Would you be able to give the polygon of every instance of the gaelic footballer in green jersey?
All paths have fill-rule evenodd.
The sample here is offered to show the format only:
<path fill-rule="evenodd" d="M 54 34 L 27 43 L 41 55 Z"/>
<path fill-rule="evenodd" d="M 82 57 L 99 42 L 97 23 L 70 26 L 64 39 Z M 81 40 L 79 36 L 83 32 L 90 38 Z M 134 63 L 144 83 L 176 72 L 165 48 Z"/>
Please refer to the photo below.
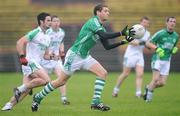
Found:
<path fill-rule="evenodd" d="M 152 80 L 147 86 L 145 91 L 144 100 L 146 100 L 148 102 L 152 100 L 153 90 L 156 88 L 164 86 L 167 80 L 168 74 L 169 76 L 170 64 L 172 54 L 176 53 L 178 49 L 176 46 L 179 39 L 179 36 L 174 30 L 176 23 L 176 18 L 174 17 L 168 17 L 166 21 L 166 24 L 167 28 L 165 29 L 163 29 L 154 34 L 154 35 L 149 43 L 147 43 L 147 46 L 151 48 L 155 49 L 156 52 L 153 54 L 152 59 L 151 66 L 153 71 L 153 75 Z"/>
<path fill-rule="evenodd" d="M 91 105 L 91 109 L 95 109 L 103 111 L 107 111 L 110 110 L 110 107 L 103 104 L 101 100 L 101 95 L 104 87 L 107 74 L 107 72 L 102 65 L 89 54 L 91 49 L 92 49 L 97 42 L 97 41 L 101 41 L 101 42 L 106 49 L 111 49 L 123 44 L 127 42 L 122 41 L 112 44 L 108 44 L 108 39 L 113 39 L 120 36 L 129 36 L 129 38 L 125 38 L 129 41 L 134 40 L 130 37 L 135 33 L 132 30 L 127 28 L 127 26 L 121 31 L 120 32 L 116 32 L 108 33 L 103 26 L 103 24 L 107 19 L 108 21 L 109 13 L 109 8 L 105 5 L 96 5 L 94 9 L 94 16 L 87 21 L 82 27 L 76 40 L 72 46 L 68 51 L 66 55 L 64 64 L 63 69 L 61 72 L 61 79 L 59 78 L 49 83 L 45 86 L 43 90 L 36 94 L 33 99 L 32 110 L 33 111 L 37 111 L 40 103 L 42 99 L 55 89 L 60 86 L 64 85 L 73 73 L 77 70 L 78 70 L 82 69 L 87 70 L 95 74 L 96 76 L 95 84 L 94 89 L 94 93 Z"/>

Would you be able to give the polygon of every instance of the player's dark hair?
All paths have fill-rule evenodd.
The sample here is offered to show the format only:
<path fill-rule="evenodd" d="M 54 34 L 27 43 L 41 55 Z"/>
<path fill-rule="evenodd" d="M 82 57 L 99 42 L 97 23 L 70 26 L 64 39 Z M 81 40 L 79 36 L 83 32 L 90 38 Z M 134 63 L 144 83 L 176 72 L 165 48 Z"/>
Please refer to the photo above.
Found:
<path fill-rule="evenodd" d="M 40 20 L 44 21 L 47 16 L 51 16 L 49 15 L 51 14 L 43 12 L 39 14 L 38 15 L 37 17 L 38 25 L 40 25 Z"/>
<path fill-rule="evenodd" d="M 140 20 L 141 23 L 143 20 L 149 20 L 147 21 L 151 20 L 146 16 L 143 16 Z"/>
<path fill-rule="evenodd" d="M 173 16 L 168 16 L 170 17 L 166 17 L 166 22 L 168 22 L 171 18 L 175 19 L 175 17 Z"/>
<path fill-rule="evenodd" d="M 108 7 L 108 6 L 103 4 L 99 4 L 95 6 L 94 9 L 93 13 L 96 17 L 97 14 L 97 11 L 102 11 L 103 7 Z"/>

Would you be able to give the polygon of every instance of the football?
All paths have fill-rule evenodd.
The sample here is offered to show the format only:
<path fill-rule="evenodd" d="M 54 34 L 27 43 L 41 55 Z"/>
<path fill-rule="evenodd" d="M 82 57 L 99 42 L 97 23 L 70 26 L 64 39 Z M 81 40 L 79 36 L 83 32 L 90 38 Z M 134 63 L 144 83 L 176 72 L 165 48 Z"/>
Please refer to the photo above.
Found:
<path fill-rule="evenodd" d="M 135 31 L 135 35 L 133 37 L 137 39 L 139 39 L 143 37 L 145 33 L 145 29 L 142 25 L 138 24 L 136 24 L 132 26 L 134 31 Z"/>

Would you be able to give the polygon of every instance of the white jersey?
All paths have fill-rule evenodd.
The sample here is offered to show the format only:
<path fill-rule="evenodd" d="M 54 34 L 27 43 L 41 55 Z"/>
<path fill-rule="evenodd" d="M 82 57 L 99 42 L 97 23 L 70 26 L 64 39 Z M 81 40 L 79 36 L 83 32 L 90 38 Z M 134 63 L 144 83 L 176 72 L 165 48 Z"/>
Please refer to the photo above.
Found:
<path fill-rule="evenodd" d="M 49 52 L 55 54 L 55 55 L 59 55 L 60 51 L 60 46 L 62 42 L 63 44 L 64 35 L 65 37 L 65 32 L 60 27 L 58 31 L 53 31 L 51 28 L 47 30 L 47 33 L 50 38 L 51 42 L 50 40 Z M 48 60 L 42 59 L 41 63 L 42 67 L 43 67 L 50 73 L 56 68 L 58 68 L 62 66 L 62 62 L 61 59 L 57 61 L 52 60 Z"/>
<path fill-rule="evenodd" d="M 40 63 L 40 61 L 43 57 L 46 49 L 48 48 L 50 44 L 50 40 L 49 36 L 45 33 L 44 33 L 40 27 L 37 27 L 37 28 L 29 32 L 26 36 L 26 38 L 30 41 L 27 43 L 26 50 L 26 57 L 28 61 L 34 61 L 38 63 Z"/>
<path fill-rule="evenodd" d="M 40 64 L 42 59 L 43 59 L 43 57 L 45 53 L 46 49 L 48 49 L 48 48 L 50 44 L 50 40 L 49 36 L 45 33 L 44 33 L 40 27 L 37 27 L 37 28 L 31 31 L 27 34 L 25 36 L 28 40 L 29 41 L 26 46 L 26 58 L 28 61 L 28 65 L 26 66 L 22 65 L 22 71 L 25 76 L 26 77 L 36 71 L 42 68 Z"/>
<path fill-rule="evenodd" d="M 138 45 L 134 46 L 136 45 L 131 45 L 129 44 L 126 50 L 124 57 L 129 57 L 138 56 L 143 57 L 143 53 L 144 45 Z M 150 37 L 150 32 L 146 30 L 145 34 L 144 35 L 141 39 L 138 39 L 138 41 L 143 42 L 143 41 L 146 42 Z"/>
<path fill-rule="evenodd" d="M 58 31 L 53 31 L 51 27 L 50 29 L 47 30 L 47 34 L 49 35 L 51 42 L 50 43 L 49 50 L 50 52 L 56 54 L 54 55 L 59 55 L 60 45 L 62 42 L 63 44 L 63 41 L 65 34 L 64 30 L 60 28 L 59 29 Z"/>

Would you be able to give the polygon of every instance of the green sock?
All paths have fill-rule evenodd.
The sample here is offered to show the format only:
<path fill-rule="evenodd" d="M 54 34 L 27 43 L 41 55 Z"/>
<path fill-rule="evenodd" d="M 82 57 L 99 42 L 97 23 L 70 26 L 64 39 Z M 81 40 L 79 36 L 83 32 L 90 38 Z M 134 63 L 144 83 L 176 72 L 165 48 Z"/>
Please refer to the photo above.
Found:
<path fill-rule="evenodd" d="M 38 103 L 40 103 L 42 99 L 55 89 L 52 85 L 53 84 L 49 83 L 43 88 L 43 90 L 36 94 L 35 97 Z"/>
<path fill-rule="evenodd" d="M 99 79 L 101 78 L 96 78 L 95 83 L 94 89 L 94 93 L 92 101 L 92 104 L 97 104 L 101 103 L 101 97 L 102 91 L 104 87 L 105 83 L 105 80 Z"/>

